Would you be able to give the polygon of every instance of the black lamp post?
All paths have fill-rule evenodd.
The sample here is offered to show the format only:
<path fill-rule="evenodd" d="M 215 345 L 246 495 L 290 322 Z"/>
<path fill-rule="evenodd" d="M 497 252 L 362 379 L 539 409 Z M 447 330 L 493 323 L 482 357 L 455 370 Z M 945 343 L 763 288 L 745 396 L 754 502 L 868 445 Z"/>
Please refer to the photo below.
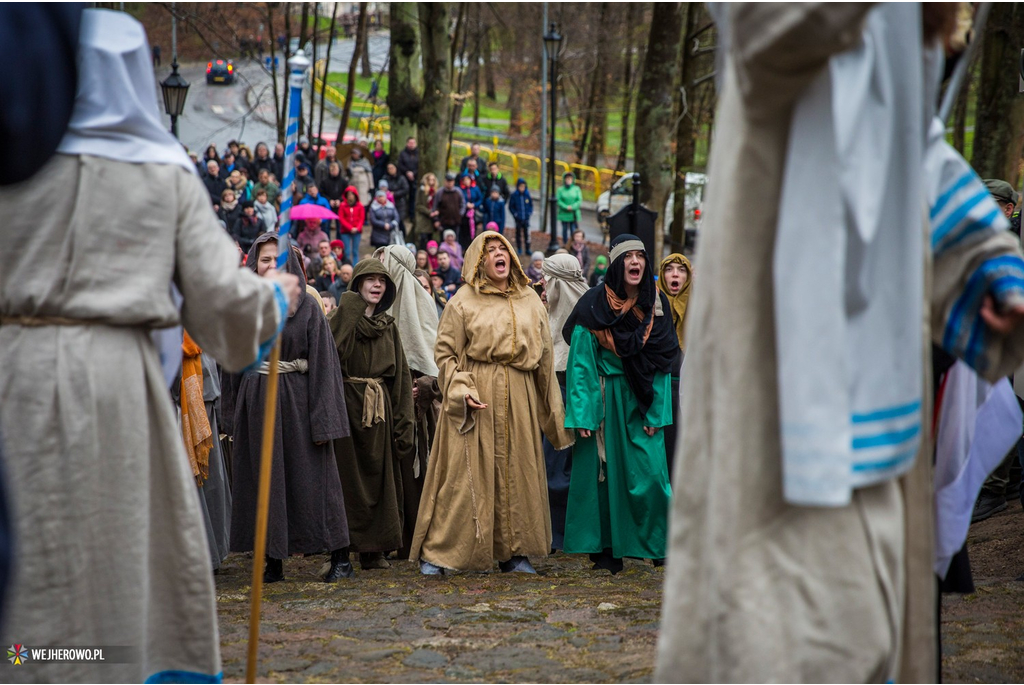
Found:
<path fill-rule="evenodd" d="M 175 58 L 172 64 L 172 72 L 161 84 L 162 93 L 166 112 L 170 117 L 172 134 L 178 138 L 177 118 L 183 113 L 187 94 L 190 84 L 178 72 L 178 64 Z"/>
<path fill-rule="evenodd" d="M 558 32 L 554 23 L 550 23 L 548 34 L 542 36 L 550 64 L 550 151 L 548 163 L 548 197 L 550 229 L 550 242 L 548 248 L 548 254 L 553 254 L 559 247 L 557 236 L 557 202 L 555 196 L 555 154 L 557 111 L 557 59 L 560 46 L 563 38 Z"/>

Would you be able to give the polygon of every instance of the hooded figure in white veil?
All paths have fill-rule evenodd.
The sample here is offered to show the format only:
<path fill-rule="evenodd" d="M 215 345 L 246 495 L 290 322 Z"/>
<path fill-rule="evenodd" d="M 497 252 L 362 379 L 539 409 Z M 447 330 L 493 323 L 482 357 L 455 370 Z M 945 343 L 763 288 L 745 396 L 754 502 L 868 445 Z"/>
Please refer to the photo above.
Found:
<path fill-rule="evenodd" d="M 399 559 L 406 559 L 415 527 L 426 467 L 435 433 L 441 395 L 437 382 L 438 369 L 434 359 L 439 317 L 435 303 L 413 274 L 415 267 L 415 255 L 407 246 L 389 245 L 377 249 L 373 256 L 383 263 L 396 286 L 396 299 L 387 313 L 394 317 L 412 378 L 415 417 L 414 450 L 413 460 L 402 460 L 394 474 L 401 479 L 400 490 L 402 499 L 403 545 L 397 555 Z"/>
<path fill-rule="evenodd" d="M 237 250 L 217 223 L 208 196 L 186 154 L 161 124 L 148 44 L 142 26 L 124 13 L 88 9 L 83 15 L 78 63 L 80 80 L 71 124 L 57 154 L 33 180 L 0 191 L 5 237 L 0 264 L 0 421 L 5 427 L 5 464 L 10 481 L 17 543 L 15 577 L 1 640 L 34 646 L 106 645 L 126 648 L 101 664 L 38 663 L 6 672 L 5 678 L 50 682 L 217 681 L 221 672 L 211 561 L 195 486 L 150 330 L 184 324 L 199 345 L 227 369 L 236 371 L 263 357 L 283 325 L 289 298 L 299 291 L 295 276 L 262 279 L 238 268 Z M 180 314 L 169 293 L 172 281 L 184 297 Z"/>
<path fill-rule="evenodd" d="M 682 373 L 681 436 L 677 451 L 656 681 L 663 682 L 936 682 L 935 577 L 932 568 L 934 515 L 931 488 L 929 342 L 940 344 L 990 380 L 1011 372 L 1024 356 L 1024 264 L 1016 238 L 988 220 L 987 195 L 971 171 L 933 184 L 925 164 L 942 60 L 939 44 L 952 5 L 820 3 L 719 5 L 719 97 L 703 238 L 696 268 L 703 281 L 688 307 L 687 353 Z M 753 219 L 733 199 L 741 194 L 761 211 Z"/>

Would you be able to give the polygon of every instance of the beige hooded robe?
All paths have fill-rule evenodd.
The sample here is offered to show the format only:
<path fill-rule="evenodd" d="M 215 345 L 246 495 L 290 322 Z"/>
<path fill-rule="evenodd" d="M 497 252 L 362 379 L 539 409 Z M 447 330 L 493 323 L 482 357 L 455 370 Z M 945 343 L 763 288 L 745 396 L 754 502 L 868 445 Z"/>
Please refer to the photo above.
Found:
<path fill-rule="evenodd" d="M 440 321 L 435 358 L 439 370 L 438 383 L 445 398 L 429 462 L 410 556 L 450 570 L 490 570 L 495 560 L 504 561 L 513 556 L 545 556 L 551 548 L 551 527 L 547 496 L 546 469 L 541 444 L 541 430 L 558 449 L 570 445 L 574 438 L 564 426 L 564 409 L 553 367 L 552 343 L 546 310 L 528 282 L 511 244 L 502 235 L 487 231 L 477 237 L 467 251 L 463 273 L 466 283 L 449 302 Z M 484 244 L 489 240 L 500 240 L 507 246 L 511 263 L 510 287 L 505 293 L 492 286 L 483 274 Z M 469 411 L 465 397 L 469 395 L 488 406 L 484 410 Z"/>

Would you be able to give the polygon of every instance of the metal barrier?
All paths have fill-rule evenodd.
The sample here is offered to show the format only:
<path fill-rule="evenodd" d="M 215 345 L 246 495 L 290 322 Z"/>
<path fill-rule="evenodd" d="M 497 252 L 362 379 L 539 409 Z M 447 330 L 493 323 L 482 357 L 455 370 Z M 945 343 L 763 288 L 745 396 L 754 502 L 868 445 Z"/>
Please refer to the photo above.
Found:
<path fill-rule="evenodd" d="M 591 189 L 595 198 L 601 194 L 602 190 L 602 185 L 600 175 L 600 171 L 596 168 L 591 166 L 579 164 L 571 164 L 570 167 L 574 172 L 577 184 L 581 187 L 581 193 Z M 589 181 L 586 179 L 589 175 Z"/>

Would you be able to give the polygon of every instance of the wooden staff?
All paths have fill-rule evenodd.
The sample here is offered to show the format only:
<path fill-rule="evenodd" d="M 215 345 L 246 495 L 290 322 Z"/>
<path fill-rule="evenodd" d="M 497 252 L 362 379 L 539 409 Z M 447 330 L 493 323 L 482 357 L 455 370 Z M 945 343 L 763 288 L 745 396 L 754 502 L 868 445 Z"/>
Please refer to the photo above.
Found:
<path fill-rule="evenodd" d="M 266 392 L 261 456 L 258 489 L 255 536 L 252 571 L 249 637 L 246 671 L 246 683 L 255 683 L 258 651 L 263 579 L 263 570 L 269 513 L 270 485 L 276 423 L 276 408 L 278 377 L 278 367 L 280 356 L 280 339 L 273 346 L 269 361 L 269 371 Z"/>
<path fill-rule="evenodd" d="M 246 670 L 246 683 L 255 683 L 256 679 L 263 580 L 263 567 L 266 548 L 271 472 L 275 434 L 278 379 L 278 369 L 280 357 L 280 336 L 270 354 L 263 427 L 263 435 L 257 505 L 251 590 L 249 637 Z M 301 102 L 309 61 L 300 51 L 289 59 L 289 75 L 290 99 L 285 158 L 285 176 L 282 190 L 283 196 L 278 248 L 277 269 L 283 271 L 291 248 L 288 237 L 291 227 L 290 215 L 295 177 L 294 163 L 298 138 L 298 122 L 301 112 Z"/>

